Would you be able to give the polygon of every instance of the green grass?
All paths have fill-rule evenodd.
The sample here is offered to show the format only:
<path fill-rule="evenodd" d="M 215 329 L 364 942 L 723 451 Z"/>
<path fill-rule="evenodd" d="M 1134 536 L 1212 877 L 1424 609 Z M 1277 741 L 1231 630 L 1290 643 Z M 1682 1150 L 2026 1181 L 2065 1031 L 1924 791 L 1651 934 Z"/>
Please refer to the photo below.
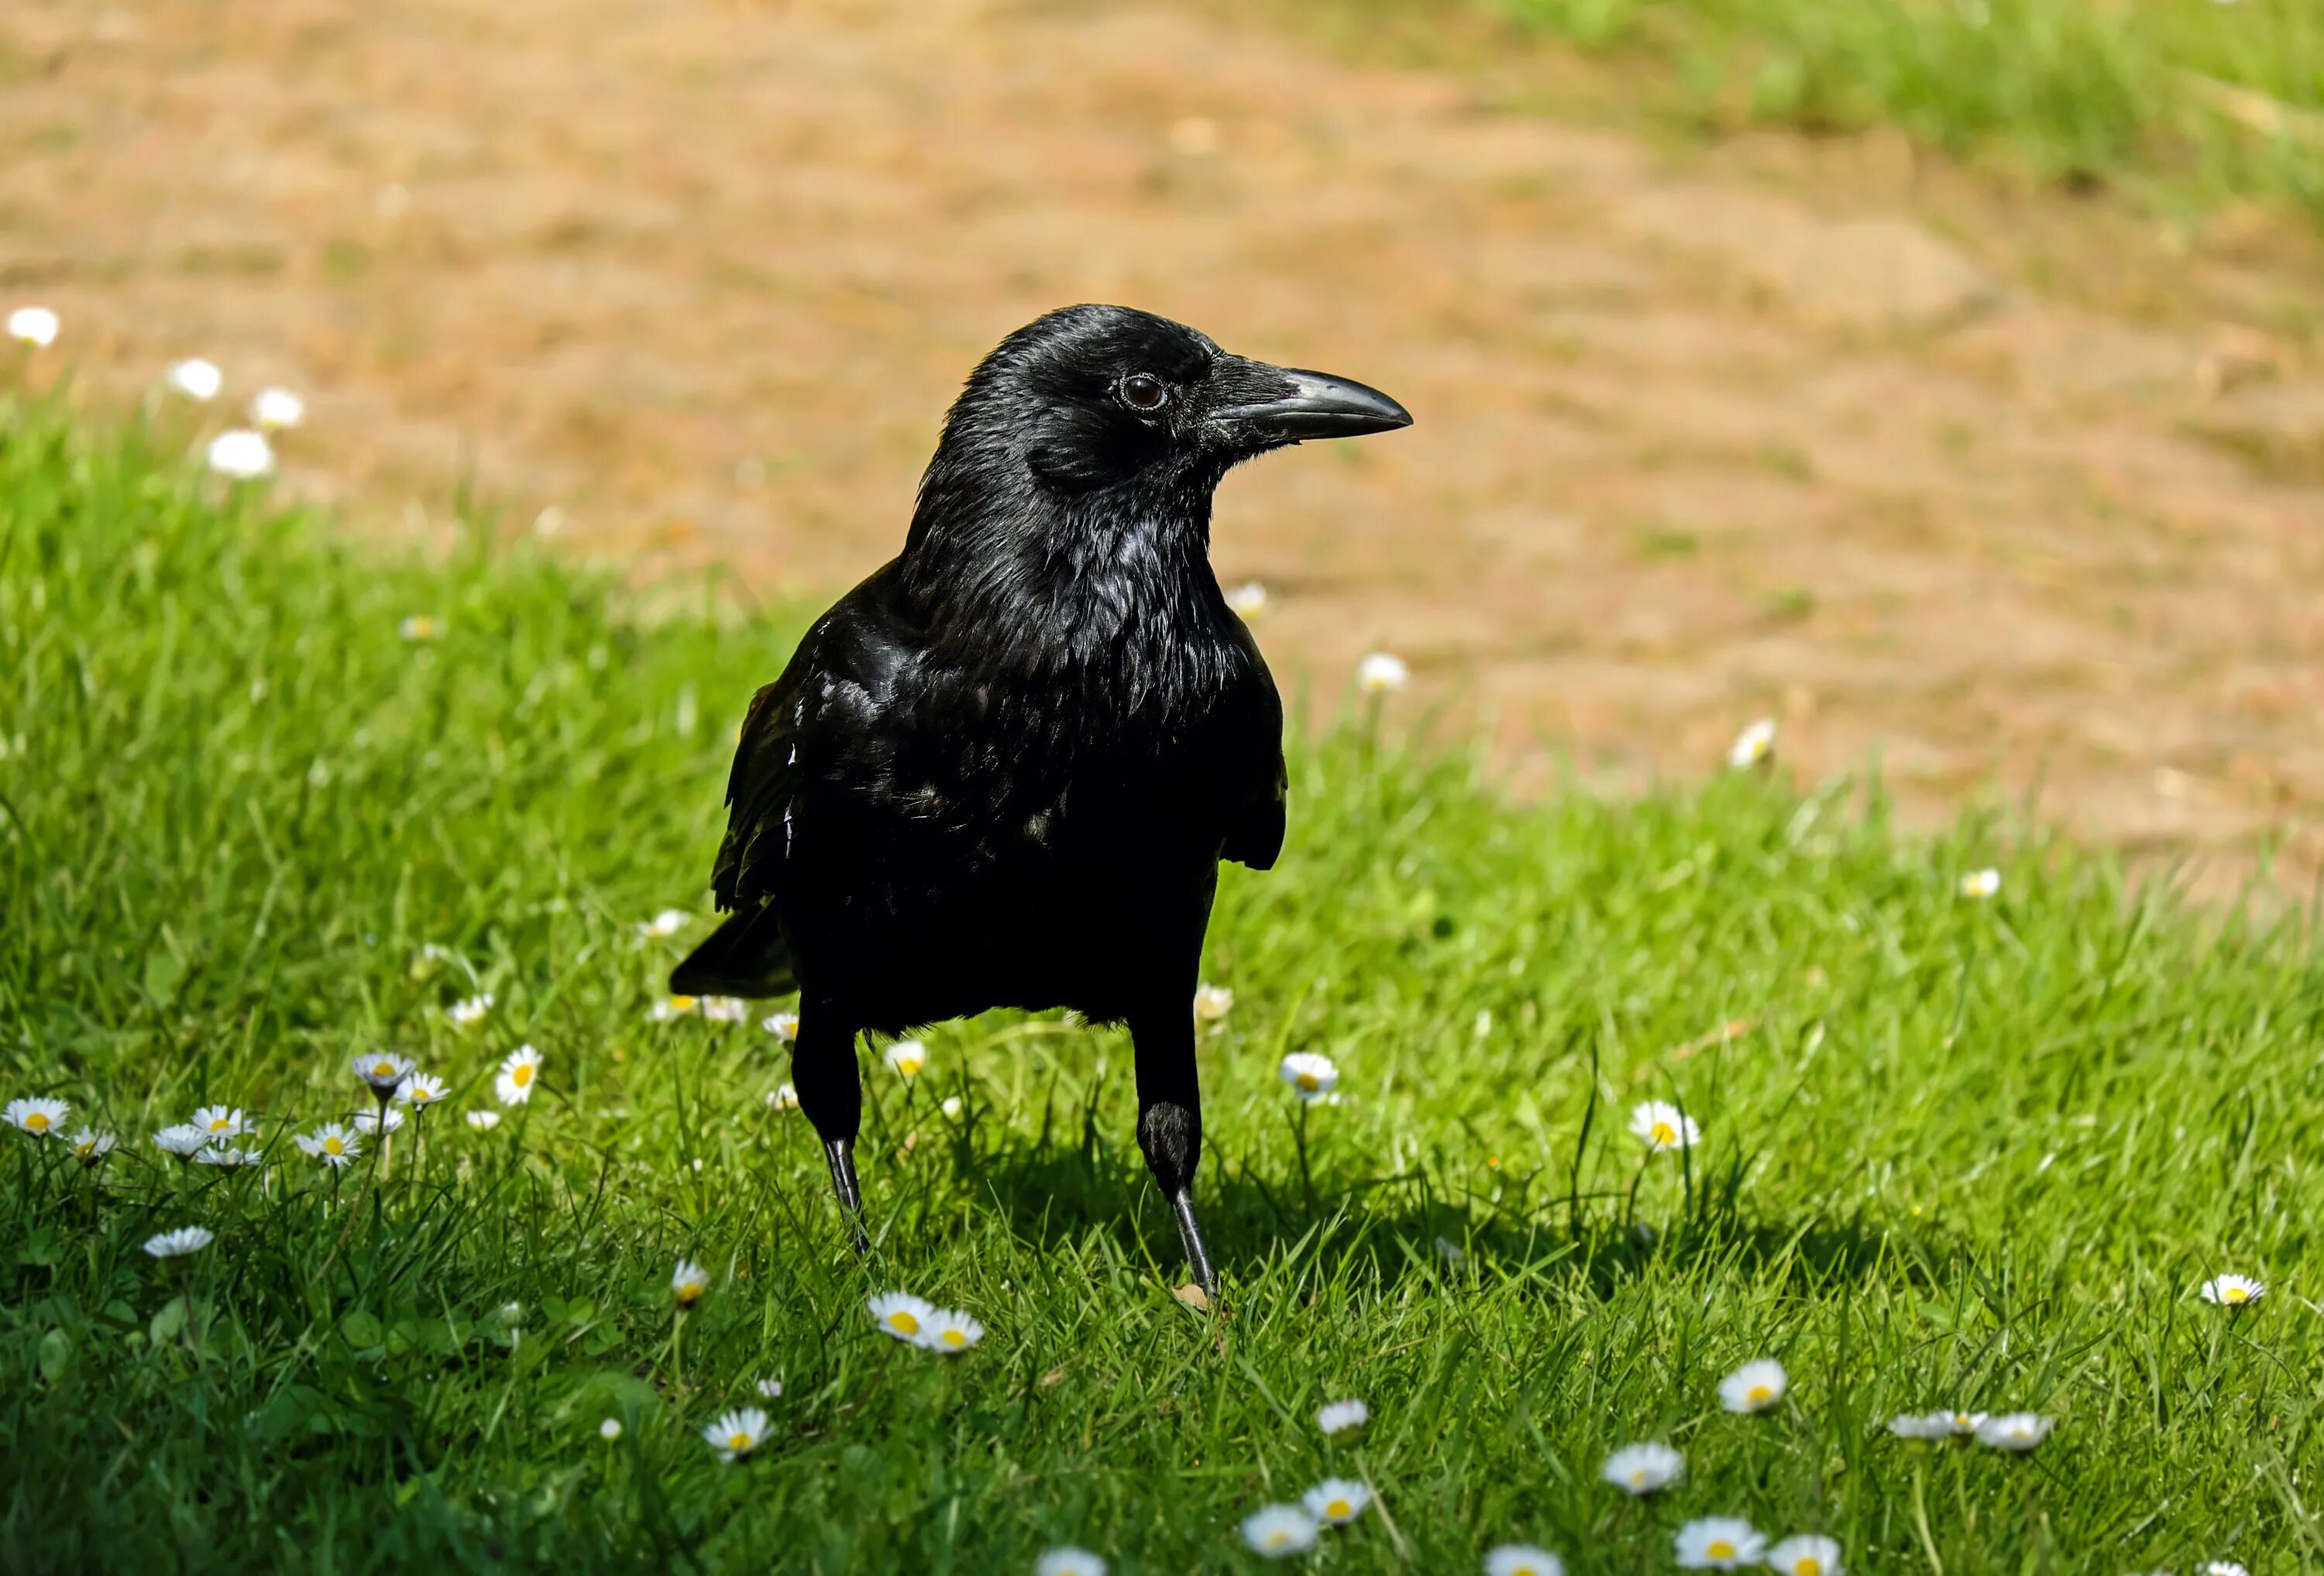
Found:
<path fill-rule="evenodd" d="M 96 1172 L 13 1132 L 0 1139 L 0 1565 L 32 1570 L 1022 1571 L 1052 1542 L 1088 1544 L 1129 1573 L 1247 1571 L 1237 1519 L 1333 1471 L 1369 1476 L 1385 1505 L 1308 1558 L 1333 1571 L 1472 1571 L 1489 1544 L 1534 1539 L 1592 1573 L 1666 1570 L 1677 1522 L 1713 1512 L 1840 1537 L 1857 1571 L 2119 1571 L 2233 1555 L 2264 1574 L 2322 1569 L 2317 1222 L 2324 976 L 2301 940 L 2131 896 L 2106 860 L 1985 816 L 1924 842 L 1893 833 L 1871 788 L 1735 776 L 1615 805 L 1573 792 L 1511 808 L 1462 753 L 1398 749 L 1354 723 L 1295 756 L 1293 835 L 1276 873 L 1227 877 L 1207 968 L 1237 1001 L 1205 1048 L 1208 1223 L 1229 1284 L 1218 1318 L 1176 1303 L 1177 1248 L 1133 1143 L 1130 1047 L 1121 1036 L 1010 1016 L 938 1027 L 917 1086 L 870 1058 L 864 1170 L 880 1242 L 868 1268 L 845 1251 L 810 1130 L 763 1101 L 788 1069 L 759 1028 L 646 1017 L 677 942 L 641 940 L 635 923 L 666 903 L 699 910 L 738 707 L 780 661 L 794 622 L 719 617 L 714 586 L 641 607 L 620 585 L 481 534 L 440 564 L 366 549 L 183 467 L 180 433 L 82 437 L 43 405 L 0 414 L 0 1094 L 58 1094 L 124 1143 Z M 360 1104 L 350 1055 L 401 1046 L 476 1107 L 518 1041 L 546 1052 L 540 1094 L 491 1133 L 440 1111 L 382 1177 L 365 1159 L 338 1196 L 287 1135 Z M 1950 1404 L 2053 1413 L 2059 1432 L 2030 1458 L 1891 1440 L 1887 1415 Z M 900 1348 L 872 1329 L 863 1298 L 899 1285 L 975 1312 L 991 1333 L 954 1361 Z M 215 1101 L 256 1118 L 263 1175 L 169 1163 L 147 1136 Z M 1594 1480 L 1609 1448 L 1652 1437 L 1686 1451 L 1684 1486 L 1635 1504 Z M 769 1375 L 787 1385 L 757 1458 L 722 1465 L 697 1431 Z M 1646 1097 L 1680 1098 L 1705 1129 L 1698 1151 L 1643 1163 L 1626 1111 Z M 1763 1353 L 1789 1365 L 1794 1392 L 1768 1416 L 1721 1413 L 1718 1377 Z M 1336 1057 L 1347 1101 L 1303 1111 L 1274 1073 L 1289 1047 Z M 191 1265 L 192 1317 L 145 1237 L 191 1221 L 218 1234 Z M 2269 1278 L 2266 1301 L 2232 1323 L 2193 1293 L 2225 1267 Z M 714 1286 L 676 1341 L 667 1283 L 681 1253 L 707 1263 Z M 1348 1394 L 1374 1408 L 1358 1442 L 1324 1442 L 1314 1410 Z M 1960 871 L 1997 862 L 2007 881 L 1991 904 L 1957 895 Z M 481 987 L 498 1006 L 465 1031 L 443 1009 Z M 410 613 L 443 621 L 436 643 L 398 638 Z"/>
<path fill-rule="evenodd" d="M 1955 156 L 1998 160 L 2049 180 L 2117 184 L 2169 207 L 2247 194 L 2284 199 L 2324 219 L 2324 7 L 2305 0 L 1337 0 L 1346 13 L 1376 22 L 1457 13 L 1482 14 L 1654 71 L 1662 84 L 1647 99 L 1699 124 L 1721 130 L 1764 123 L 1824 134 L 1888 124 Z"/>

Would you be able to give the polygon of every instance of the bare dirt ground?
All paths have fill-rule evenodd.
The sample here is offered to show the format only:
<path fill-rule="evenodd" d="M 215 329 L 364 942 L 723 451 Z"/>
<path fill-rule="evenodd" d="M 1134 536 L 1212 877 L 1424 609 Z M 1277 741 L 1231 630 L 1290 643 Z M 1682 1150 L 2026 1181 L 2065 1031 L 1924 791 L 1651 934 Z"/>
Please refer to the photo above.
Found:
<path fill-rule="evenodd" d="M 2215 886 L 2279 835 L 2301 880 L 2324 862 L 2324 393 L 2311 345 L 2324 281 L 2240 254 L 2216 226 L 2186 245 L 2105 205 L 1987 196 L 1871 137 L 1835 151 L 1775 140 L 1688 159 L 1618 132 L 1507 109 L 1494 74 L 1356 63 L 1293 32 L 1133 1 L 732 4 L 444 0 L 358 7 L 317 0 L 23 1 L 0 20 L 0 302 L 54 305 L 86 399 L 114 402 L 181 355 L 222 362 L 232 402 L 273 379 L 308 392 L 314 419 L 285 444 L 290 483 L 386 524 L 441 522 L 461 481 L 589 550 L 636 555 L 647 569 L 726 561 L 761 594 L 831 593 L 894 551 L 941 410 L 973 359 L 1007 330 L 1054 304 L 1113 299 L 1184 318 L 1235 348 L 1375 382 L 1417 412 L 1410 433 L 1273 457 L 1228 482 L 1215 539 L 1222 576 L 1270 586 L 1262 642 L 1328 705 L 1362 651 L 1395 650 L 1416 668 L 1413 709 L 1441 700 L 1491 728 L 1522 781 L 1563 752 L 1611 784 L 1709 770 L 1741 723 L 1779 716 L 1785 760 L 1807 777 L 1881 758 L 1909 809 L 2038 785 L 2041 808 L 2088 836 L 2194 857 Z"/>

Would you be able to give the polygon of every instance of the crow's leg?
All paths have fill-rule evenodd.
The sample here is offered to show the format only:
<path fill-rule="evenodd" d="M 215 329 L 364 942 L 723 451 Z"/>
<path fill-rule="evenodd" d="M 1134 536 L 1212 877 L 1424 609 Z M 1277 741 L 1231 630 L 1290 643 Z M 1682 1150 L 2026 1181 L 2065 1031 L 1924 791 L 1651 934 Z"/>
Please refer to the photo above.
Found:
<path fill-rule="evenodd" d="M 1171 1007 L 1130 1016 L 1129 1024 L 1133 1037 L 1139 1104 L 1139 1140 L 1151 1171 L 1172 1207 L 1193 1276 L 1207 1294 L 1216 1293 L 1216 1276 L 1194 1216 L 1191 1189 L 1201 1150 L 1200 1097 L 1194 1056 L 1194 1035 L 1190 1000 L 1183 999 Z"/>
<path fill-rule="evenodd" d="M 834 1188 L 858 1255 L 868 1251 L 869 1242 L 863 1228 L 862 1196 L 852 1150 L 860 1128 L 862 1100 L 853 1028 L 832 1006 L 803 1000 L 793 1055 L 794 1083 L 801 1108 L 822 1138 Z"/>

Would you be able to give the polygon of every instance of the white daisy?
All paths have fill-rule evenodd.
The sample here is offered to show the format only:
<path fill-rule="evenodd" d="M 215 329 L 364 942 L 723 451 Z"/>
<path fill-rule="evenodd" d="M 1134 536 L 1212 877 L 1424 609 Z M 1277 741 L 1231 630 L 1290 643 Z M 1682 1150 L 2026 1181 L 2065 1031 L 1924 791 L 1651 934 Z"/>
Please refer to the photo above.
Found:
<path fill-rule="evenodd" d="M 702 1299 L 708 1288 L 707 1276 L 701 1265 L 690 1259 L 681 1258 L 677 1265 L 671 1281 L 672 1295 L 677 1304 L 681 1310 L 690 1310 Z"/>
<path fill-rule="evenodd" d="M 718 1451 L 721 1460 L 730 1461 L 746 1456 L 763 1442 L 769 1424 L 768 1414 L 758 1408 L 745 1408 L 729 1412 L 704 1430 L 704 1438 Z"/>
<path fill-rule="evenodd" d="M 1563 1562 L 1553 1553 L 1532 1545 L 1507 1544 L 1495 1547 L 1485 1555 L 1483 1562 L 1484 1576 L 1563 1576 Z"/>
<path fill-rule="evenodd" d="M 1702 1134 L 1698 1124 L 1676 1106 L 1666 1101 L 1648 1101 L 1633 1109 L 1628 1130 L 1646 1145 L 1651 1153 L 1699 1147 Z"/>
<path fill-rule="evenodd" d="M 1360 688 L 1368 694 L 1378 695 L 1402 689 L 1409 681 L 1410 674 L 1406 664 L 1397 657 L 1385 652 L 1373 652 L 1363 658 L 1358 666 L 1356 677 Z"/>
<path fill-rule="evenodd" d="M 86 1166 L 95 1166 L 115 1148 L 116 1141 L 113 1135 L 83 1129 L 70 1137 L 69 1142 L 76 1156 Z"/>
<path fill-rule="evenodd" d="M 623 1424 L 616 1418 L 607 1417 L 600 1424 L 598 1431 L 602 1439 L 609 1442 L 618 1440 L 623 1433 Z"/>
<path fill-rule="evenodd" d="M 441 638 L 445 631 L 443 622 L 429 614 L 410 614 L 398 621 L 399 638 L 413 643 L 431 641 Z"/>
<path fill-rule="evenodd" d="M 278 386 L 264 388 L 254 397 L 251 408 L 251 419 L 262 429 L 286 429 L 297 427 L 302 423 L 305 408 L 303 400 L 295 392 Z"/>
<path fill-rule="evenodd" d="M 391 1107 L 384 1111 L 384 1120 L 379 1111 L 364 1111 L 357 1112 L 351 1119 L 352 1124 L 359 1133 L 376 1135 L 383 1133 L 392 1134 L 401 1129 L 405 1123 L 405 1115 L 401 1110 Z"/>
<path fill-rule="evenodd" d="M 1457 1268 L 1463 1263 L 1467 1255 L 1463 1248 L 1440 1234 L 1434 1240 L 1435 1250 L 1438 1256 L 1448 1267 Z"/>
<path fill-rule="evenodd" d="M 1234 994 L 1231 990 L 1204 983 L 1198 986 L 1193 1003 L 1194 1015 L 1197 1021 L 1213 1023 L 1222 1020 L 1234 1006 Z"/>
<path fill-rule="evenodd" d="M 410 1059 L 396 1054 L 382 1051 L 357 1057 L 354 1062 L 354 1070 L 378 1095 L 392 1096 L 415 1068 Z"/>
<path fill-rule="evenodd" d="M 1777 726 L 1774 720 L 1764 718 L 1754 721 L 1742 730 L 1731 744 L 1727 757 L 1730 769 L 1742 770 L 1753 767 L 1768 759 L 1772 754 L 1777 733 Z"/>
<path fill-rule="evenodd" d="M 1977 899 L 1988 899 L 1997 895 L 2002 884 L 2001 875 L 1997 869 L 1987 868 L 1963 875 L 1960 882 L 1960 891 L 1963 897 Z"/>
<path fill-rule="evenodd" d="M 60 1134 L 69 1111 L 69 1101 L 49 1098 L 21 1098 L 9 1102 L 0 1113 L 0 1118 L 31 1137 L 43 1138 Z"/>
<path fill-rule="evenodd" d="M 1964 1435 L 1971 1435 L 1985 1420 L 1987 1415 L 1940 1411 L 1919 1415 L 1904 1415 L 1892 1418 L 1886 1425 L 1890 1433 L 1900 1438 L 1922 1440 L 1938 1440 Z"/>
<path fill-rule="evenodd" d="M 1269 600 L 1268 594 L 1264 585 L 1257 582 L 1247 582 L 1228 591 L 1225 594 L 1228 607 L 1246 622 L 1257 621 L 1267 610 Z"/>
<path fill-rule="evenodd" d="M 192 1125 L 201 1129 L 212 1143 L 225 1142 L 250 1131 L 242 1111 L 222 1104 L 198 1109 L 192 1119 Z"/>
<path fill-rule="evenodd" d="M 942 1354 L 957 1355 L 978 1344 L 986 1332 L 980 1322 L 966 1313 L 956 1310 L 938 1308 L 932 1311 L 926 1320 L 918 1343 L 927 1350 Z"/>
<path fill-rule="evenodd" d="M 799 1021 L 798 1014 L 779 1012 L 761 1018 L 761 1026 L 767 1033 L 787 1043 L 796 1041 Z"/>
<path fill-rule="evenodd" d="M 1787 1375 L 1779 1361 L 1773 1359 L 1759 1359 L 1745 1364 L 1720 1380 L 1719 1391 L 1722 1405 L 1731 1413 L 1745 1414 L 1766 1411 L 1783 1398 L 1788 1387 Z"/>
<path fill-rule="evenodd" d="M 487 1109 L 478 1109 L 464 1112 L 467 1126 L 478 1130 L 490 1130 L 501 1123 L 502 1116 L 499 1111 Z"/>
<path fill-rule="evenodd" d="M 418 1110 L 440 1102 L 444 1096 L 445 1087 L 441 1077 L 414 1073 L 402 1081 L 397 1089 L 394 1098 Z"/>
<path fill-rule="evenodd" d="M 730 997 L 706 997 L 701 999 L 701 1015 L 708 1021 L 724 1023 L 738 1023 L 745 1021 L 748 1014 L 748 1003 L 743 999 Z"/>
<path fill-rule="evenodd" d="M 2039 1415 L 2022 1413 L 1990 1416 L 1978 1426 L 1976 1436 L 1979 1442 L 1991 1447 L 2018 1453 L 2028 1452 L 2043 1441 L 2054 1426 L 2054 1420 Z"/>
<path fill-rule="evenodd" d="M 2224 1274 L 2204 1283 L 2200 1288 L 2202 1295 L 2207 1302 L 2231 1309 L 2237 1309 L 2256 1302 L 2265 1295 L 2267 1287 L 2257 1280 L 2239 1275 Z"/>
<path fill-rule="evenodd" d="M 2249 1572 L 2243 1564 L 2230 1561 L 2209 1561 L 2200 1569 L 2199 1576 L 2249 1576 Z"/>
<path fill-rule="evenodd" d="M 1733 1517 L 1708 1517 L 1687 1522 L 1679 1530 L 1674 1540 L 1676 1560 L 1681 1568 L 1733 1570 L 1759 1563 L 1766 1547 L 1764 1537 L 1747 1522 Z"/>
<path fill-rule="evenodd" d="M 689 995 L 672 995 L 656 1000 L 649 1010 L 650 1022 L 668 1022 L 680 1017 L 694 1015 L 698 1009 L 699 1004 L 696 998 Z"/>
<path fill-rule="evenodd" d="M 964 1101 L 959 1095 L 946 1096 L 939 1104 L 939 1110 L 944 1116 L 949 1119 L 957 1119 L 964 1109 Z"/>
<path fill-rule="evenodd" d="M 1329 1478 L 1310 1489 L 1303 1496 L 1302 1504 L 1306 1512 L 1319 1523 L 1338 1526 L 1347 1525 L 1360 1516 L 1371 1500 L 1370 1489 L 1363 1482 Z"/>
<path fill-rule="evenodd" d="M 145 1252 L 157 1258 L 177 1258 L 198 1252 L 215 1240 L 212 1231 L 199 1226 L 188 1226 L 158 1234 L 147 1240 L 143 1246 Z"/>
<path fill-rule="evenodd" d="M 907 1293 L 897 1291 L 872 1296 L 867 1305 L 881 1330 L 897 1339 L 916 1343 L 938 1311 L 925 1300 Z"/>
<path fill-rule="evenodd" d="M 526 1043 L 503 1060 L 495 1081 L 495 1092 L 502 1104 L 511 1106 L 528 1102 L 533 1092 L 542 1056 L 537 1049 Z"/>
<path fill-rule="evenodd" d="M 1797 1535 L 1784 1538 L 1766 1552 L 1765 1563 L 1782 1576 L 1842 1576 L 1841 1551 L 1836 1540 L 1819 1535 Z"/>
<path fill-rule="evenodd" d="M 779 1084 L 765 1097 L 765 1103 L 770 1109 L 779 1112 L 799 1109 L 799 1100 L 794 1084 L 787 1082 Z"/>
<path fill-rule="evenodd" d="M 756 1384 L 757 1392 L 762 1396 L 770 1399 L 778 1398 L 784 1393 L 784 1387 L 781 1379 L 771 1378 L 759 1379 Z"/>
<path fill-rule="evenodd" d="M 687 926 L 690 917 L 686 912 L 673 908 L 665 908 L 637 926 L 637 933 L 643 938 L 665 938 L 675 935 Z"/>
<path fill-rule="evenodd" d="M 51 309 L 37 306 L 28 306 L 12 309 L 6 320 L 6 332 L 10 337 L 37 348 L 46 347 L 54 342 L 61 327 L 59 317 Z"/>
<path fill-rule="evenodd" d="M 1683 1471 L 1683 1457 L 1678 1451 L 1660 1442 L 1628 1445 L 1610 1453 L 1600 1469 L 1603 1480 L 1633 1496 L 1644 1496 L 1660 1489 L 1677 1480 Z"/>
<path fill-rule="evenodd" d="M 294 1142 L 302 1153 L 335 1168 L 344 1167 L 360 1155 L 360 1139 L 341 1123 L 326 1123 L 312 1134 L 294 1134 Z"/>
<path fill-rule="evenodd" d="M 1039 1556 L 1034 1567 L 1035 1576 L 1106 1576 L 1107 1563 L 1102 1557 L 1070 1544 L 1048 1550 Z"/>
<path fill-rule="evenodd" d="M 884 1060 L 888 1065 L 908 1082 L 917 1077 L 925 1066 L 928 1058 L 928 1049 L 922 1042 L 913 1039 L 900 1039 L 889 1046 L 884 1054 Z"/>
<path fill-rule="evenodd" d="M 202 1129 L 189 1124 L 179 1124 L 161 1130 L 154 1135 L 154 1143 L 165 1152 L 182 1159 L 190 1157 L 208 1143 L 208 1135 Z"/>
<path fill-rule="evenodd" d="M 268 475 L 275 468 L 274 454 L 266 438 L 260 432 L 240 429 L 224 431 L 212 439 L 207 450 L 207 463 L 211 470 L 236 480 L 250 480 Z"/>
<path fill-rule="evenodd" d="M 201 358 L 192 358 L 177 363 L 170 368 L 166 379 L 169 387 L 186 397 L 199 402 L 206 402 L 215 398 L 223 388 L 223 373 L 215 364 Z"/>
<path fill-rule="evenodd" d="M 1339 1080 L 1339 1070 L 1328 1056 L 1310 1052 L 1293 1052 L 1283 1056 L 1278 1070 L 1282 1081 L 1292 1087 L 1303 1102 L 1313 1104 L 1327 1101 Z"/>
<path fill-rule="evenodd" d="M 1369 1422 L 1370 1414 L 1368 1405 L 1360 1399 L 1350 1399 L 1324 1405 L 1317 1413 L 1317 1424 L 1322 1433 L 1328 1437 L 1362 1425 Z"/>
<path fill-rule="evenodd" d="M 258 1151 L 228 1146 L 212 1146 L 201 1149 L 193 1157 L 198 1163 L 230 1169 L 263 1164 L 263 1156 Z"/>
<path fill-rule="evenodd" d="M 447 1009 L 447 1017 L 456 1027 L 466 1027 L 482 1019 L 494 1007 L 495 998 L 492 992 L 482 992 L 475 996 L 456 1002 Z"/>
<path fill-rule="evenodd" d="M 1252 1514 L 1241 1523 L 1240 1532 L 1250 1548 L 1268 1558 L 1278 1558 L 1305 1552 L 1313 1547 L 1318 1536 L 1318 1525 L 1301 1507 L 1286 1505 L 1269 1505 Z"/>

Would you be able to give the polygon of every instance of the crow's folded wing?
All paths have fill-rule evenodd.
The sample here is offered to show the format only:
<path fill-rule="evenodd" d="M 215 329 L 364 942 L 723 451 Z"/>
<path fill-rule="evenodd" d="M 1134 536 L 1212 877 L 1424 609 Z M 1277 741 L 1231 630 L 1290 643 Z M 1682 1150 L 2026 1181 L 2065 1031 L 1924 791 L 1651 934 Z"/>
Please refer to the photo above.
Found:
<path fill-rule="evenodd" d="M 1282 707 L 1273 681 L 1254 644 L 1250 650 L 1254 667 L 1223 713 L 1224 734 L 1220 756 L 1231 776 L 1224 787 L 1229 811 L 1221 848 L 1222 857 L 1259 871 L 1270 870 L 1280 853 L 1286 834 L 1287 777 L 1282 748 Z"/>

